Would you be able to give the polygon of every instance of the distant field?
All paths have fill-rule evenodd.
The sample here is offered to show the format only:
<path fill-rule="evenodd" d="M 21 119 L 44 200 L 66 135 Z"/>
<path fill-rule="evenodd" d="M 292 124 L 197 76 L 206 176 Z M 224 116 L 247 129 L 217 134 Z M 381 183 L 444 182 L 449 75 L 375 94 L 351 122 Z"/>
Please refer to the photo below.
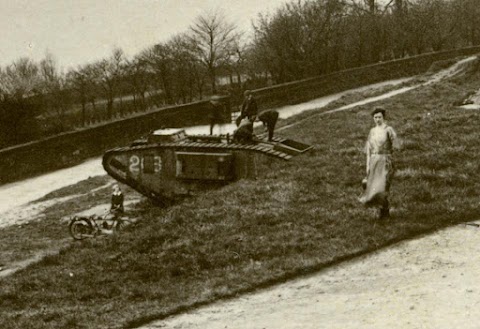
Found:
<path fill-rule="evenodd" d="M 392 219 L 385 222 L 376 222 L 371 211 L 361 207 L 357 200 L 360 193 L 365 161 L 362 149 L 372 122 L 370 115 L 372 104 L 347 111 L 323 116 L 315 116 L 281 132 L 283 136 L 315 145 L 315 150 L 290 162 L 272 162 L 270 174 L 256 181 L 241 181 L 166 209 L 156 208 L 145 202 L 131 212 L 131 216 L 138 216 L 143 219 L 122 234 L 114 237 L 75 243 L 56 256 L 52 256 L 0 282 L 0 328 L 132 328 L 148 321 L 222 298 L 253 290 L 300 275 L 312 272 L 339 261 L 424 233 L 455 223 L 477 219 L 480 182 L 479 112 L 455 109 L 452 105 L 468 91 L 480 87 L 478 60 L 467 73 L 452 80 L 419 89 L 380 102 L 387 108 L 388 120 L 403 140 L 403 149 L 395 154 L 396 174 L 392 189 Z M 22 245 L 21 240 L 52 233 L 52 240 L 67 236 L 66 226 L 58 228 L 58 219 L 72 209 L 80 209 L 95 203 L 108 202 L 108 191 L 103 191 L 94 196 L 87 196 L 47 209 L 45 221 L 30 224 L 33 230 L 16 235 L 17 245 Z M 88 181 L 58 193 L 56 197 L 90 189 L 92 181 Z M 0 231 L 4 247 L 8 249 L 8 240 L 18 228 Z M 106 182 L 98 179 L 98 186 Z"/>

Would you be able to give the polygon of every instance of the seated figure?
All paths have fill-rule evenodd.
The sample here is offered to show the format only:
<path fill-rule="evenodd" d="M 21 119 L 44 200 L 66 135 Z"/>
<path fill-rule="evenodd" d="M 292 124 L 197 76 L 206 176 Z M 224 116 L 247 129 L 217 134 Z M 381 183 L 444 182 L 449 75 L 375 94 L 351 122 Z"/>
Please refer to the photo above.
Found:
<path fill-rule="evenodd" d="M 246 118 L 242 120 L 238 128 L 234 131 L 233 136 L 233 142 L 238 143 L 248 143 L 252 142 L 253 138 L 253 120 Z"/>

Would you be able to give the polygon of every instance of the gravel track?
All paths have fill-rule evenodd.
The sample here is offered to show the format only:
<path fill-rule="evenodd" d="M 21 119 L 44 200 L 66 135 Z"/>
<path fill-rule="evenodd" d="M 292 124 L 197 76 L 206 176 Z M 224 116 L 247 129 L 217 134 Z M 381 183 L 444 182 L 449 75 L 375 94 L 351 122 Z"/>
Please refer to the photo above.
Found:
<path fill-rule="evenodd" d="M 220 302 L 174 317 L 146 325 L 142 329 L 166 328 L 185 329 L 201 328 L 218 329 L 222 328 L 249 329 L 255 328 L 276 329 L 310 329 L 327 328 L 331 329 L 394 328 L 461 328 L 470 329 L 479 328 L 480 300 L 480 229 L 472 226 L 459 225 L 413 240 L 406 241 L 364 257 L 335 266 L 311 276 L 302 278 L 265 290 L 229 301 Z"/>

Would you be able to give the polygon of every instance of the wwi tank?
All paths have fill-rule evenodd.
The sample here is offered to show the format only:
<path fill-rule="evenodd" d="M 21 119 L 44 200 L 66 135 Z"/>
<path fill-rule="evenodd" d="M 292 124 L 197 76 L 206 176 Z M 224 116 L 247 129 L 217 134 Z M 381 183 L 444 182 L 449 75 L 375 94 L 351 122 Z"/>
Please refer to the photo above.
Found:
<path fill-rule="evenodd" d="M 146 196 L 160 201 L 174 198 L 183 195 L 190 195 L 199 191 L 220 187 L 243 178 L 256 178 L 258 157 L 269 157 L 284 160 L 288 160 L 311 149 L 311 146 L 296 141 L 276 137 L 271 142 L 261 138 L 256 138 L 249 144 L 233 143 L 229 135 L 187 135 L 183 129 L 170 129 L 154 130 L 147 138 L 136 141 L 127 147 L 116 148 L 106 152 L 103 157 L 103 166 L 109 175 L 121 182 L 128 185 Z"/>

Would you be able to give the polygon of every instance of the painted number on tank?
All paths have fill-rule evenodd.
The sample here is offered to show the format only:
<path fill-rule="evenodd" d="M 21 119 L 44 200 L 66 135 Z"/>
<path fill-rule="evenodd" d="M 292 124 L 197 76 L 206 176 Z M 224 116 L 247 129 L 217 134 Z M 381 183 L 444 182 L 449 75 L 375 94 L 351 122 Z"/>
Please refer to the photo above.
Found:
<path fill-rule="evenodd" d="M 153 156 L 141 157 L 137 155 L 132 155 L 129 160 L 129 171 L 134 175 L 139 175 L 140 171 L 148 173 L 152 173 L 152 170 L 153 169 L 153 173 L 159 173 L 162 169 L 162 162 L 161 157 L 157 155 Z M 153 168 L 151 168 L 152 164 L 153 164 Z"/>
<path fill-rule="evenodd" d="M 130 157 L 129 164 L 129 169 L 130 173 L 135 174 L 133 175 L 138 175 L 140 171 L 140 157 L 136 155 L 134 155 Z"/>
<path fill-rule="evenodd" d="M 154 156 L 154 172 L 157 173 L 161 171 L 162 169 L 162 161 L 160 156 Z"/>

